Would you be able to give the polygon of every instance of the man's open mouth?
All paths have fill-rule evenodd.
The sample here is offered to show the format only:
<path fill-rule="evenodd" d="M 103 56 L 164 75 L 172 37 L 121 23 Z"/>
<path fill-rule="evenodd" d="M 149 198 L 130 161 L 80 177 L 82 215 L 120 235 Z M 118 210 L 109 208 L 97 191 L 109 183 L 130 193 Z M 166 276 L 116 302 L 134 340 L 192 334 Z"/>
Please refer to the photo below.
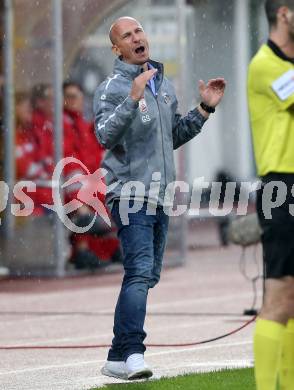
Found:
<path fill-rule="evenodd" d="M 137 54 L 141 54 L 145 52 L 145 47 L 143 46 L 141 46 L 137 48 L 136 47 L 135 51 Z"/>

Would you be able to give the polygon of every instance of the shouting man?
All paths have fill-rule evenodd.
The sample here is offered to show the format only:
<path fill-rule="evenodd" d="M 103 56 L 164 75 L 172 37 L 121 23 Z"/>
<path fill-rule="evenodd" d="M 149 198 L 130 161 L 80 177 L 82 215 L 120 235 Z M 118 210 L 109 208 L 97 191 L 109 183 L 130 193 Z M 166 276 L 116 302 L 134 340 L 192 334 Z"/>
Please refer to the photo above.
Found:
<path fill-rule="evenodd" d="M 112 346 L 109 351 L 107 361 L 101 371 L 105 375 L 126 379 L 147 378 L 153 375 L 144 360 L 145 347 L 143 343 L 146 336 L 144 328 L 148 290 L 156 285 L 159 280 L 168 227 L 168 216 L 164 211 L 165 190 L 175 179 L 173 151 L 190 140 L 199 133 L 204 123 L 224 96 L 225 80 L 220 78 L 210 80 L 207 85 L 203 81 L 199 81 L 199 90 L 202 103 L 183 118 L 177 111 L 177 99 L 172 85 L 164 76 L 163 65 L 150 59 L 148 39 L 140 23 L 131 17 L 121 17 L 111 26 L 109 34 L 113 52 L 117 57 L 112 75 L 98 87 L 94 100 L 95 124 L 96 134 L 100 143 L 108 150 L 103 165 L 107 172 L 106 180 L 109 189 L 106 198 L 114 220 L 117 225 L 124 256 L 123 264 L 125 272 L 115 311 Z M 140 182 L 139 191 L 134 190 L 131 184 Z M 129 210 L 127 222 L 123 221 L 122 214 Z"/>

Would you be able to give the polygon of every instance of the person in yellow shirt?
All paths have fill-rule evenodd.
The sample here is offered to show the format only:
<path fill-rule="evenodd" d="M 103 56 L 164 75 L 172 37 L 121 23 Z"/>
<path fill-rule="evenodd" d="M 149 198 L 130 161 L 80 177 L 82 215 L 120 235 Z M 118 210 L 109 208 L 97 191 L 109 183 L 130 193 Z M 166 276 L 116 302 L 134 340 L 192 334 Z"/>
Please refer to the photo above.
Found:
<path fill-rule="evenodd" d="M 248 82 L 248 98 L 254 149 L 257 168 L 262 184 L 257 196 L 257 211 L 262 229 L 262 242 L 266 273 L 264 302 L 256 324 L 254 339 L 255 377 L 258 390 L 275 390 L 279 384 L 281 390 L 294 390 L 294 205 L 294 176 L 294 0 L 266 0 L 265 9 L 270 29 L 269 41 L 262 46 L 249 65 Z"/>

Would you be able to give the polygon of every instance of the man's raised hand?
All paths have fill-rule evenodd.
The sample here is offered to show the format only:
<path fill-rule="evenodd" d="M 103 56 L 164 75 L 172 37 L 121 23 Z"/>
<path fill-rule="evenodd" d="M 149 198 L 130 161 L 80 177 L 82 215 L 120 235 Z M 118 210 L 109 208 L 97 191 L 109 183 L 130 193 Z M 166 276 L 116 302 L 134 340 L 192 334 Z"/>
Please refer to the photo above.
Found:
<path fill-rule="evenodd" d="M 218 78 L 209 80 L 207 84 L 205 84 L 203 80 L 199 80 L 199 91 L 201 98 L 202 102 L 211 107 L 216 107 L 219 103 L 223 97 L 226 85 L 226 83 L 225 79 L 221 78 Z"/>
<path fill-rule="evenodd" d="M 131 98 L 135 101 L 139 101 L 144 95 L 144 91 L 147 83 L 154 75 L 157 71 L 157 69 L 151 69 L 142 73 L 133 80 L 132 88 L 130 94 Z"/>

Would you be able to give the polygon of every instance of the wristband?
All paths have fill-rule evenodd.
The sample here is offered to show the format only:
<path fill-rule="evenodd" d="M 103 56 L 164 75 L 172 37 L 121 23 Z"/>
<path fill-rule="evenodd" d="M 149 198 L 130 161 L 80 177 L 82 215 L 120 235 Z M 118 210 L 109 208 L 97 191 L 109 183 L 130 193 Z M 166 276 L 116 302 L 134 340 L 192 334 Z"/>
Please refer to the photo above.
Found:
<path fill-rule="evenodd" d="M 205 103 L 201 102 L 200 105 L 201 108 L 205 111 L 210 114 L 215 112 L 215 108 L 207 105 Z"/>

